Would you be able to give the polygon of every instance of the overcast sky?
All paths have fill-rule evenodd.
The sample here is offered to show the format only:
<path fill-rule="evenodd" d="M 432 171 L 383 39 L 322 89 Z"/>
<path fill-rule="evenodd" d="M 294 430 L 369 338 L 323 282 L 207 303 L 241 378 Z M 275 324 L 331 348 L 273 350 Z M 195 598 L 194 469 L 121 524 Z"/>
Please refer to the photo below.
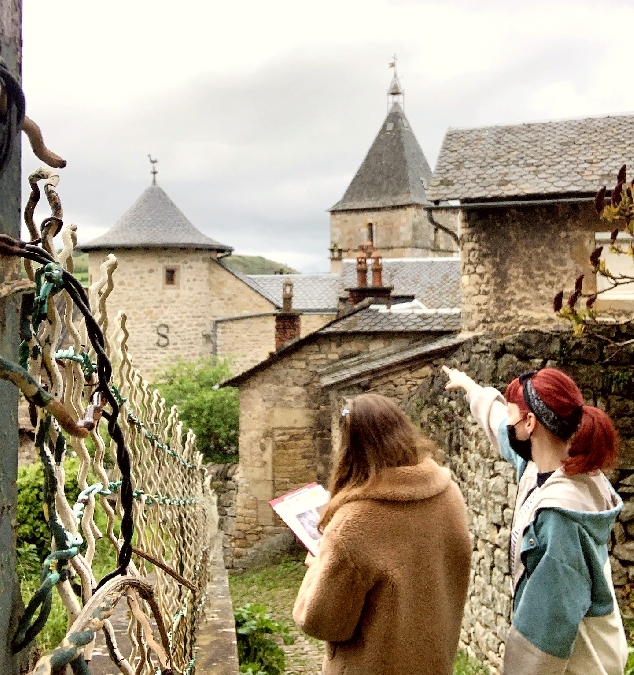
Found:
<path fill-rule="evenodd" d="M 199 230 L 244 254 L 260 254 L 308 273 L 328 271 L 329 208 L 341 198 L 386 115 L 386 93 L 391 75 L 388 65 L 395 52 L 405 96 L 405 110 L 424 153 L 433 168 L 447 127 L 491 125 L 634 111 L 630 45 L 626 27 L 634 25 L 634 5 L 626 0 L 572 1 L 444 0 L 428 3 L 417 0 L 232 0 L 108 0 L 27 0 L 24 4 L 23 41 L 23 81 L 28 113 L 41 127 L 48 146 L 67 160 L 59 188 L 67 221 L 77 223 L 80 241 L 88 241 L 109 229 L 151 182 L 148 152 L 158 159 L 158 183 Z M 27 190 L 26 176 L 40 164 L 26 142 L 23 146 L 24 194 Z"/>

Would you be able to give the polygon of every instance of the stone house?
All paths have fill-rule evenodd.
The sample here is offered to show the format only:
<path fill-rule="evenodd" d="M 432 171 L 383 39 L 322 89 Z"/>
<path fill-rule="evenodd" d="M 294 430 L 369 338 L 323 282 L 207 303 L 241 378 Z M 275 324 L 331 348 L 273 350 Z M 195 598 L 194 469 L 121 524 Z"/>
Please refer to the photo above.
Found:
<path fill-rule="evenodd" d="M 234 372 L 239 373 L 263 360 L 285 340 L 309 334 L 335 318 L 355 281 L 358 246 L 370 242 L 383 258 L 383 279 L 394 288 L 394 296 L 419 300 L 425 283 L 436 283 L 442 274 L 454 275 L 457 258 L 457 211 L 445 210 L 435 219 L 426 208 L 425 190 L 432 173 L 401 107 L 400 83 L 393 79 L 388 96 L 391 109 L 366 157 L 341 201 L 331 209 L 331 238 L 343 243 L 331 248 L 331 274 L 300 275 L 243 275 L 230 270 L 225 260 L 234 249 L 203 234 L 186 217 L 156 182 L 155 170 L 152 183 L 107 234 L 79 247 L 89 253 L 89 276 L 96 279 L 100 265 L 111 252 L 119 260 L 109 310 L 127 313 L 131 350 L 141 371 L 149 375 L 154 368 L 178 356 L 187 360 L 214 355 L 230 358 Z M 431 267 L 427 259 L 432 258 L 438 263 Z"/>
<path fill-rule="evenodd" d="M 205 235 L 197 229 L 154 181 L 111 229 L 100 237 L 79 248 L 89 253 L 89 281 L 100 278 L 99 267 L 110 253 L 118 260 L 114 287 L 109 300 L 110 311 L 125 311 L 130 332 L 130 350 L 140 371 L 148 375 L 159 365 L 178 357 L 188 360 L 214 355 L 231 358 L 234 370 L 238 372 L 266 358 L 275 348 L 276 317 L 282 308 L 281 282 L 278 295 L 274 295 L 252 278 L 232 271 L 223 262 L 223 258 L 231 254 L 232 248 Z M 299 319 L 298 334 L 306 334 L 331 319 L 336 309 L 327 310 L 322 318 L 318 307 L 318 312 L 306 311 Z"/>
<path fill-rule="evenodd" d="M 607 226 L 598 219 L 593 204 L 594 196 L 602 185 L 613 186 L 620 167 L 634 161 L 634 115 L 622 115 L 471 129 L 449 129 L 445 137 L 427 196 L 434 205 L 434 213 L 460 208 L 463 328 L 468 331 L 483 331 L 505 334 L 528 327 L 552 327 L 558 323 L 552 308 L 553 297 L 560 290 L 572 291 L 576 277 L 584 273 L 584 292 L 595 293 L 597 281 L 589 262 L 590 253 L 605 236 L 600 234 Z M 634 309 L 634 290 L 624 297 L 599 299 L 596 308 L 628 319 Z"/>

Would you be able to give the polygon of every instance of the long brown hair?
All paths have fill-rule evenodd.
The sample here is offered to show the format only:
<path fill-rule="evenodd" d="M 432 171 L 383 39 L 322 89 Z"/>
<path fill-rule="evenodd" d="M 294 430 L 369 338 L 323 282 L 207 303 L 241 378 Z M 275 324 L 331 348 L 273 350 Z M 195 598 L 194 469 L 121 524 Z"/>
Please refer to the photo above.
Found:
<path fill-rule="evenodd" d="M 347 494 L 356 488 L 376 480 L 384 469 L 391 467 L 416 465 L 422 458 L 436 449 L 432 441 L 424 437 L 403 411 L 391 399 L 375 394 L 362 394 L 349 401 L 341 419 L 342 426 L 340 454 L 330 477 L 330 501 L 322 513 L 319 530 L 323 530 Z"/>

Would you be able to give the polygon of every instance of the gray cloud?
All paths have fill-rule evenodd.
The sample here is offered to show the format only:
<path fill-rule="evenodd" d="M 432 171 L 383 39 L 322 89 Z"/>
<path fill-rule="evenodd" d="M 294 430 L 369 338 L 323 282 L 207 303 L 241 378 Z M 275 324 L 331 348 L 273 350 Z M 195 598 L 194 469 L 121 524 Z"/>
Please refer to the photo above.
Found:
<path fill-rule="evenodd" d="M 63 172 L 60 192 L 68 219 L 80 224 L 111 227 L 150 182 L 148 152 L 159 158 L 159 183 L 200 230 L 237 250 L 267 255 L 274 252 L 279 262 L 301 267 L 304 272 L 326 271 L 329 230 L 327 209 L 340 198 L 367 151 L 386 113 L 386 90 L 391 76 L 386 66 L 395 45 L 384 43 L 355 48 L 338 46 L 309 51 L 297 49 L 245 76 L 199 77 L 195 81 L 167 82 L 164 95 L 147 97 L 133 106 L 116 111 L 95 109 L 73 110 L 52 106 L 41 122 L 50 146 L 70 162 Z M 433 166 L 447 126 L 474 126 L 530 120 L 531 98 L 536 89 L 566 80 L 582 91 L 600 76 L 602 47 L 590 39 L 540 40 L 537 35 L 533 43 L 518 46 L 518 51 L 494 69 L 434 82 L 427 72 L 408 71 L 403 81 L 406 91 L 406 113 L 430 162 Z M 38 163 L 25 151 L 25 171 L 34 169 Z M 448 35 L 446 51 L 461 49 Z M 413 46 L 401 45 L 404 58 Z M 581 115 L 608 111 L 581 110 Z M 443 52 L 433 55 L 440 62 L 445 56 Z M 434 69 L 433 61 L 424 67 Z"/>

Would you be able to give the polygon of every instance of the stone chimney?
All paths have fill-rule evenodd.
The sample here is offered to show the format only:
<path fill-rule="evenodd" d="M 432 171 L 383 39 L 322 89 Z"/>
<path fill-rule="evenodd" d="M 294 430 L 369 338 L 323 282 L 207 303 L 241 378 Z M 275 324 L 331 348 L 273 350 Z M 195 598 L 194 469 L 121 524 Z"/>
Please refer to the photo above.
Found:
<path fill-rule="evenodd" d="M 371 298 L 375 300 L 377 304 L 385 304 L 390 306 L 391 302 L 391 292 L 394 288 L 384 286 L 382 279 L 382 259 L 380 253 L 375 251 L 370 241 L 367 243 L 359 246 L 359 252 L 357 258 L 357 287 L 345 289 L 349 292 L 349 304 L 353 306 L 366 299 Z M 371 260 L 372 285 L 368 287 L 368 260 Z"/>
<path fill-rule="evenodd" d="M 275 315 L 275 349 L 278 350 L 288 342 L 300 337 L 301 329 L 301 315 L 292 309 L 293 294 L 293 283 L 289 278 L 283 283 L 282 310 Z"/>

